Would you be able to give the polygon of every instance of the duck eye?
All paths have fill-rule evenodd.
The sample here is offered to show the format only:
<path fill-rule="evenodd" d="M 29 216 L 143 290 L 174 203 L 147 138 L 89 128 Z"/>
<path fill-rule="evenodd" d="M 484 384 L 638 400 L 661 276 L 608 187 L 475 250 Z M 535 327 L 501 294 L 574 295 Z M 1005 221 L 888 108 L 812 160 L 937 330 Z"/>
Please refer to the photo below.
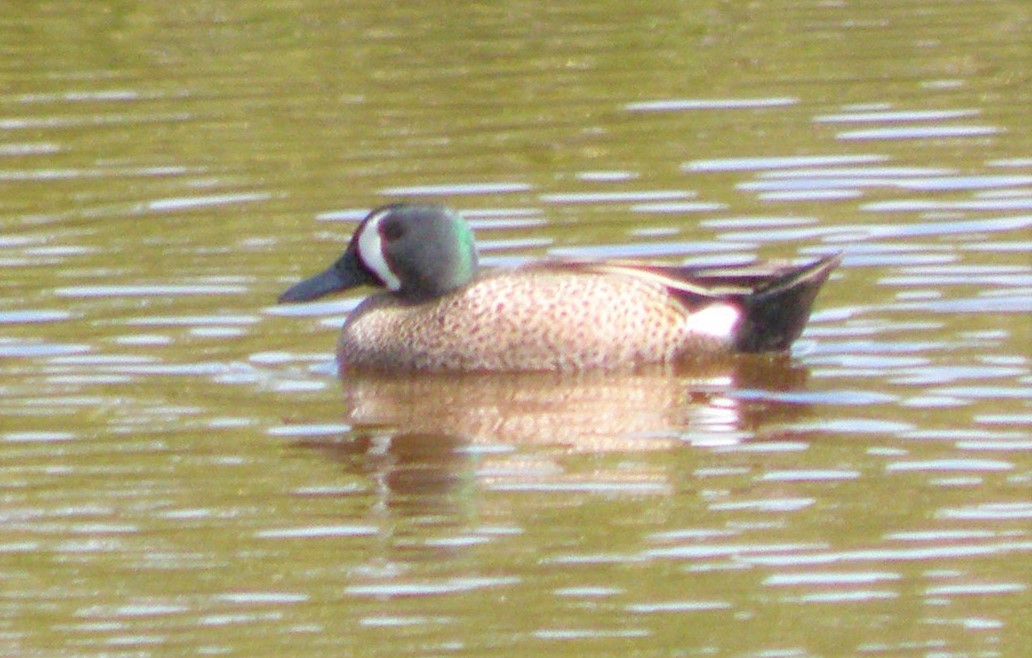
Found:
<path fill-rule="evenodd" d="M 404 234 L 405 230 L 403 224 L 398 221 L 394 221 L 386 220 L 380 224 L 380 234 L 383 240 L 390 242 L 401 238 Z"/>

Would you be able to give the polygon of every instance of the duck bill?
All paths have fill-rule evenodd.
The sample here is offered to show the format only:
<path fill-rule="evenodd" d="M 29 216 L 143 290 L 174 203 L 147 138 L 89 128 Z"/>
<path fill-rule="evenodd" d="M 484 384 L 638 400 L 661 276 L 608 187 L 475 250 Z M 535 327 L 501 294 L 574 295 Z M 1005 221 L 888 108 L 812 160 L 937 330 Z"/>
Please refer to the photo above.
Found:
<path fill-rule="evenodd" d="M 362 267 L 349 248 L 343 257 L 326 270 L 294 285 L 284 292 L 278 299 L 278 303 L 311 301 L 336 292 L 341 292 L 359 285 L 375 283 L 375 279 Z"/>

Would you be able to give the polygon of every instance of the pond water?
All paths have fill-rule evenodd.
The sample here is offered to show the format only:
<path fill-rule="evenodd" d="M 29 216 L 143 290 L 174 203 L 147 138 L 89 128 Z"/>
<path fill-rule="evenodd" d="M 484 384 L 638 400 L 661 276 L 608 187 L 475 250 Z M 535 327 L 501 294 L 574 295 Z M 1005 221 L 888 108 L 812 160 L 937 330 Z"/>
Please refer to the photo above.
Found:
<path fill-rule="evenodd" d="M 0 264 L 0 648 L 5 655 L 343 655 L 1024 656 L 1032 639 L 1032 114 L 1032 11 L 1027 2 L 616 2 L 395 3 L 306 0 L 139 2 L 93 1 L 13 3 L 0 12 Z M 370 206 L 413 198 L 451 204 L 472 220 L 486 265 L 504 266 L 546 256 L 627 257 L 690 264 L 810 258 L 842 250 L 846 260 L 822 291 L 809 327 L 788 358 L 742 358 L 694 372 L 579 376 L 335 378 L 331 357 L 338 327 L 362 293 L 318 304 L 276 307 L 279 291 L 330 262 Z"/>

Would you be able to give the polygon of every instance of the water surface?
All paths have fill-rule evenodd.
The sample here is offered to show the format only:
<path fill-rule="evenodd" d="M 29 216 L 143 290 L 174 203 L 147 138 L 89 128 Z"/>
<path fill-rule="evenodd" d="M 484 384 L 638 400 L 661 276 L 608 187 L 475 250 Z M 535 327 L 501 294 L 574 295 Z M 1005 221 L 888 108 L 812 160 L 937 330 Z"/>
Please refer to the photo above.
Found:
<path fill-rule="evenodd" d="M 418 655 L 1021 656 L 1028 650 L 1032 485 L 1032 142 L 1029 137 L 1030 10 L 1019 0 L 991 3 L 534 3 L 198 2 L 21 3 L 0 15 L 0 260 L 5 281 L 0 310 L 0 649 L 10 655 Z M 273 305 L 283 288 L 329 263 L 367 209 L 393 200 L 450 203 L 472 220 L 488 267 L 548 256 L 639 258 L 698 264 L 808 258 L 843 250 L 846 259 L 818 299 L 812 323 L 789 358 L 747 358 L 693 372 L 616 375 L 336 380 L 331 368 L 336 330 L 361 295 L 291 308 Z"/>

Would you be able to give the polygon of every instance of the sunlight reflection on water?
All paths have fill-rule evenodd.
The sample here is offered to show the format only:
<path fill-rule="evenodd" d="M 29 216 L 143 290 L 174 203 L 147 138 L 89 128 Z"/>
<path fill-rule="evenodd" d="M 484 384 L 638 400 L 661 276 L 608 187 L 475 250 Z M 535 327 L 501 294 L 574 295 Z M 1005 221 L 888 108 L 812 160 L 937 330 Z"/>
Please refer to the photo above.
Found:
<path fill-rule="evenodd" d="M 1032 414 L 1028 321 L 1032 308 L 1032 182 L 1015 46 L 1026 32 L 1013 3 L 929 5 L 843 3 L 670 15 L 607 4 L 434 7 L 349 3 L 345 21 L 331 2 L 303 8 L 271 0 L 258 13 L 227 3 L 215 20 L 143 2 L 127 23 L 82 5 L 67 13 L 23 7 L 7 41 L 9 89 L 0 92 L 0 180 L 10 182 L 1 213 L 0 257 L 8 293 L 0 301 L 0 468 L 2 496 L 0 651 L 14 655 L 181 652 L 347 654 L 373 647 L 383 653 L 666 653 L 800 657 L 828 647 L 845 654 L 1016 655 L 1024 646 Z M 630 257 L 713 266 L 845 252 L 790 359 L 743 359 L 718 372 L 494 381 L 338 379 L 332 353 L 339 327 L 367 291 L 317 305 L 275 305 L 285 285 L 332 262 L 370 207 L 404 198 L 456 205 L 476 230 L 485 266 L 510 266 L 541 257 Z M 513 25 L 533 26 L 534 47 L 526 51 Z"/>

